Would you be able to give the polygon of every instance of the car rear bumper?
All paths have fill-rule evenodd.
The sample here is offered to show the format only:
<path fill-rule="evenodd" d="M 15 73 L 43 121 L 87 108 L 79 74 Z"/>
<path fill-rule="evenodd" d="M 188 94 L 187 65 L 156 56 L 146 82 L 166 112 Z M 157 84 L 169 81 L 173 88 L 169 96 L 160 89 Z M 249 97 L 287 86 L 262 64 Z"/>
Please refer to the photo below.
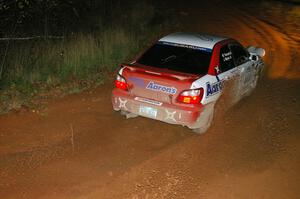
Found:
<path fill-rule="evenodd" d="M 114 89 L 112 93 L 112 103 L 114 111 L 118 111 L 120 110 L 125 111 L 141 116 L 162 121 L 167 123 L 183 125 L 193 129 L 193 128 L 197 128 L 197 122 L 200 115 L 203 110 L 203 106 L 189 107 L 181 106 L 170 104 L 163 103 L 148 99 L 137 97 L 133 97 L 127 94 L 128 93 L 118 89 Z"/>

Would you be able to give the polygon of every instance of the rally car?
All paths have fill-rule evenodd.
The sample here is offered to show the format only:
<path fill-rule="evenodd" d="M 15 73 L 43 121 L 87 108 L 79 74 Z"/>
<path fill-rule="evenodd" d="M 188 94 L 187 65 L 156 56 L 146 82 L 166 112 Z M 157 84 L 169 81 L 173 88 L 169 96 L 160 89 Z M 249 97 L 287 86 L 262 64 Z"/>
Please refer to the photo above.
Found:
<path fill-rule="evenodd" d="M 251 92 L 256 86 L 260 74 L 264 65 L 262 59 L 265 53 L 264 49 L 251 46 L 246 49 L 238 42 L 234 39 L 204 34 L 190 33 L 173 33 L 160 39 L 140 56 L 130 63 L 121 65 L 117 73 L 115 83 L 115 87 L 112 92 L 112 103 L 114 111 L 120 111 L 128 117 L 141 116 L 154 119 L 173 124 L 177 124 L 189 127 L 196 132 L 201 133 L 205 132 L 210 126 L 213 118 L 215 105 L 224 90 L 224 82 L 234 78 L 237 82 L 234 92 L 237 97 L 237 101 Z"/>

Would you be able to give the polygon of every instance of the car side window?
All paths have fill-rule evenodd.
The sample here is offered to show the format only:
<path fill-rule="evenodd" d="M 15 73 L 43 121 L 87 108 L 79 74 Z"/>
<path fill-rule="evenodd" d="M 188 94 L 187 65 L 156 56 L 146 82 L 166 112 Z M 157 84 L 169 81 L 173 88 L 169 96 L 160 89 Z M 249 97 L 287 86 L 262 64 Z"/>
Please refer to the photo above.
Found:
<path fill-rule="evenodd" d="M 228 46 L 229 45 L 224 45 L 226 46 L 221 47 L 220 52 L 220 56 L 219 60 L 220 64 L 219 69 L 221 73 L 229 70 L 235 67 L 233 59 L 232 53 Z"/>
<path fill-rule="evenodd" d="M 247 51 L 240 45 L 236 44 L 234 44 L 230 46 L 230 49 L 233 55 L 234 62 L 236 66 L 238 66 L 245 63 L 245 62 L 249 61 L 249 55 Z"/>

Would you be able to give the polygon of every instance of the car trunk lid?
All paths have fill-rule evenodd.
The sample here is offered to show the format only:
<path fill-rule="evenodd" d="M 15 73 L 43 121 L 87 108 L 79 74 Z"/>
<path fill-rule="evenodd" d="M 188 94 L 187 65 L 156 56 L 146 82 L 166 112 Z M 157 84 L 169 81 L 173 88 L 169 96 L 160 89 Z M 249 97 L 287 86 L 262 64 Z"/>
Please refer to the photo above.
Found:
<path fill-rule="evenodd" d="M 194 81 L 200 77 L 199 75 L 180 73 L 164 69 L 160 69 L 149 67 L 145 67 L 142 65 L 134 66 L 130 66 L 126 65 L 123 69 L 122 75 L 126 80 L 129 86 L 129 93 L 134 97 L 139 100 L 146 100 L 150 103 L 167 103 L 171 104 L 174 103 L 179 94 L 183 91 L 189 89 L 193 81 Z"/>

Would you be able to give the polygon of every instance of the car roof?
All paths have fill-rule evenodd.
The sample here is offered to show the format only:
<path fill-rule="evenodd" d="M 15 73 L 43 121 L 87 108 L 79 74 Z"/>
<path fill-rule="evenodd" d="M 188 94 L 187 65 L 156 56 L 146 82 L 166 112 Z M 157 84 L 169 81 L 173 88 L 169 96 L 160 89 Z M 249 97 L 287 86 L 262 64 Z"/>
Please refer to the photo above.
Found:
<path fill-rule="evenodd" d="M 213 48 L 215 44 L 221 41 L 228 39 L 229 38 L 205 34 L 194 33 L 190 33 L 176 32 L 178 33 L 173 33 L 166 36 L 160 39 L 159 42 L 165 42 L 178 44 L 194 46 L 211 49 Z"/>

